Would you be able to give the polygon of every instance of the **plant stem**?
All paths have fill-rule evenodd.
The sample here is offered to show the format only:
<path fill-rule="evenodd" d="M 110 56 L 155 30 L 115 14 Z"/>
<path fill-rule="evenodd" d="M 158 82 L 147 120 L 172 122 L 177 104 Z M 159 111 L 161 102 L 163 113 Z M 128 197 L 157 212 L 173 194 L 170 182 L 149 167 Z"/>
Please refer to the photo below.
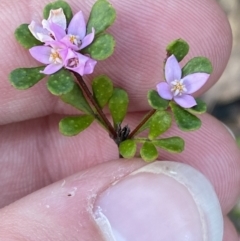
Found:
<path fill-rule="evenodd" d="M 129 139 L 133 138 L 141 128 L 152 116 L 156 111 L 154 108 L 153 110 L 151 110 L 139 124 L 129 135 L 128 138 Z"/>
<path fill-rule="evenodd" d="M 115 130 L 105 115 L 102 110 L 96 102 L 84 81 L 82 78 L 82 76 L 77 73 L 74 73 L 75 76 L 80 86 L 88 98 L 91 103 L 95 108 L 98 114 L 106 126 L 111 135 L 111 136 L 114 140 L 117 136 L 117 134 Z"/>

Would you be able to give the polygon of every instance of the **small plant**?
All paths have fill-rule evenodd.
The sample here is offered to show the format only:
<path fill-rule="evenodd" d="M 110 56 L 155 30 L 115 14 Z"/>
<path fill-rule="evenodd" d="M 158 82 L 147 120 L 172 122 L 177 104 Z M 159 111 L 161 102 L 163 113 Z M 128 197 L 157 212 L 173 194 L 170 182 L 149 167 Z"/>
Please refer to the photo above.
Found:
<path fill-rule="evenodd" d="M 47 77 L 47 87 L 50 93 L 63 101 L 79 110 L 79 115 L 64 117 L 59 124 L 59 131 L 66 136 L 75 136 L 89 127 L 95 121 L 108 132 L 110 136 L 119 148 L 119 156 L 126 158 L 131 158 L 138 155 L 136 146 L 140 146 L 140 155 L 147 163 L 156 160 L 159 155 L 158 149 L 176 153 L 184 151 L 184 140 L 177 136 L 163 138 L 162 135 L 168 131 L 174 120 L 182 131 L 193 131 L 201 128 L 201 122 L 197 115 L 204 113 L 207 105 L 200 99 L 196 99 L 191 95 L 205 84 L 212 72 L 212 64 L 206 57 L 196 57 L 190 60 L 181 68 L 179 64 L 188 53 L 189 49 L 188 43 L 182 39 L 173 40 L 166 48 L 166 58 L 163 62 L 165 77 L 164 83 L 160 77 L 156 89 L 149 90 L 146 98 L 152 109 L 139 122 L 135 128 L 129 127 L 124 121 L 128 108 L 129 101 L 127 90 L 114 87 L 112 80 L 106 74 L 95 77 L 91 83 L 85 84 L 84 76 L 93 73 L 95 66 L 112 55 L 116 44 L 113 36 L 105 31 L 114 23 L 116 12 L 112 5 L 107 0 L 97 0 L 93 6 L 87 24 L 81 11 L 73 15 L 71 8 L 66 2 L 60 0 L 44 6 L 42 23 L 33 22 L 29 24 L 22 24 L 15 30 L 15 37 L 22 46 L 27 49 L 32 57 L 42 64 L 33 68 L 19 68 L 12 71 L 9 76 L 10 81 L 13 86 L 20 90 L 28 89 Z M 102 109 L 107 107 L 113 120 L 109 121 Z M 91 89 L 87 88 L 91 84 Z"/>

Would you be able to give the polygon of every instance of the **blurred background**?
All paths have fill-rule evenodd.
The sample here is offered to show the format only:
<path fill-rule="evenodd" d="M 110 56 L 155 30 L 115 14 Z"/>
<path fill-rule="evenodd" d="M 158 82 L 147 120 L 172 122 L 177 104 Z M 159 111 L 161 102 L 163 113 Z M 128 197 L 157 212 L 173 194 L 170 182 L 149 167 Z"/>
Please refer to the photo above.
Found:
<path fill-rule="evenodd" d="M 231 57 L 229 61 L 228 65 L 222 76 L 216 85 L 211 88 L 203 97 L 209 108 L 208 111 L 210 113 L 227 125 L 233 132 L 240 147 L 240 81 L 240 0 L 217 0 L 227 14 L 233 33 L 233 47 Z M 240 199 L 239 202 L 229 215 L 236 227 L 240 234 Z"/>

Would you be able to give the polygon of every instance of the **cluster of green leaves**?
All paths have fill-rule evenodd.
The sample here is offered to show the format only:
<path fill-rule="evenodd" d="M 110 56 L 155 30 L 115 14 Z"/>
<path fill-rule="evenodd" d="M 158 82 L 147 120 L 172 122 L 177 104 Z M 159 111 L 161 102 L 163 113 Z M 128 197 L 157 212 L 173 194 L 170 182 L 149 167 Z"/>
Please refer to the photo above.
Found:
<path fill-rule="evenodd" d="M 185 109 L 178 105 L 173 101 L 166 100 L 160 97 L 156 90 L 150 90 L 148 93 L 148 100 L 149 104 L 155 111 L 154 115 L 144 124 L 136 134 L 136 135 L 148 129 L 148 138 L 136 137 L 125 141 L 120 144 L 120 153 L 123 157 L 128 158 L 135 156 L 137 149 L 137 144 L 141 142 L 140 154 L 143 159 L 148 162 L 154 161 L 158 156 L 157 148 L 163 149 L 169 152 L 176 153 L 182 152 L 184 149 L 184 141 L 181 137 L 158 138 L 169 129 L 172 123 L 172 119 L 174 118 L 179 128 L 184 131 L 193 131 L 199 129 L 201 125 L 201 120 L 195 115 L 206 112 L 207 108 L 205 103 L 201 99 L 196 99 L 197 105 L 192 108 Z M 212 64 L 206 57 L 196 57 L 187 62 L 187 63 L 182 69 L 182 77 L 183 77 L 189 74 L 202 72 L 211 74 L 212 70 Z M 168 57 L 173 54 L 179 62 L 189 53 L 189 45 L 183 39 L 177 39 L 169 44 L 166 49 Z"/>
<path fill-rule="evenodd" d="M 107 0 L 97 0 L 93 6 L 90 15 L 87 25 L 87 32 L 91 32 L 93 27 L 95 31 L 95 36 L 94 40 L 91 44 L 81 51 L 81 53 L 88 54 L 95 60 L 105 60 L 113 54 L 115 46 L 115 41 L 112 35 L 105 32 L 108 27 L 112 25 L 116 17 L 116 13 L 115 10 Z M 9 78 L 11 83 L 15 88 L 23 90 L 31 87 L 45 77 L 45 75 L 40 73 L 39 71 L 44 69 L 43 65 L 42 67 L 28 68 L 20 68 L 16 69 L 10 73 Z M 67 70 L 62 70 L 51 76 L 48 81 L 47 87 L 52 94 L 59 96 L 68 92 L 74 87 L 74 79 Z M 16 39 L 24 48 L 29 49 L 35 46 L 43 45 L 44 44 L 35 38 L 28 29 L 28 24 L 22 24 L 16 29 L 15 34 Z M 70 6 L 65 1 L 60 0 L 46 5 L 43 11 L 43 17 L 47 19 L 51 10 L 54 9 L 62 8 L 66 17 L 68 23 L 72 20 L 73 14 Z"/>
<path fill-rule="evenodd" d="M 93 79 L 92 84 L 92 89 L 93 97 L 101 109 L 107 106 L 110 111 L 115 128 L 115 129 L 120 126 L 123 120 L 126 115 L 129 101 L 127 93 L 122 89 L 118 88 L 114 88 L 111 79 L 105 75 L 101 75 Z M 67 117 L 61 120 L 59 125 L 61 133 L 67 136 L 73 136 L 78 134 L 89 126 L 95 120 L 96 116 L 92 110 L 95 107 L 90 106 L 86 101 L 79 87 L 76 84 L 74 88 L 71 92 L 61 96 L 61 99 L 67 103 L 84 112 L 86 115 Z M 104 125 L 101 119 L 97 119 L 100 123 Z"/>
<path fill-rule="evenodd" d="M 60 123 L 60 131 L 65 135 L 69 136 L 76 135 L 88 127 L 94 121 L 95 117 L 94 109 L 87 101 L 80 87 L 76 84 L 75 79 L 71 72 L 65 69 L 61 69 L 61 70 L 49 76 L 47 83 L 48 90 L 54 95 L 60 97 L 62 101 L 73 106 L 84 113 L 84 115 L 73 116 L 64 118 Z M 105 32 L 107 28 L 111 26 L 115 20 L 116 14 L 115 10 L 107 0 L 97 0 L 91 10 L 87 25 L 87 33 L 90 33 L 94 27 L 95 32 L 95 36 L 94 40 L 91 44 L 81 51 L 81 53 L 90 55 L 94 60 L 105 60 L 113 54 L 115 46 L 115 41 L 112 35 Z M 124 115 L 126 114 L 128 99 L 126 92 L 118 88 L 114 88 L 110 79 L 105 76 L 101 76 L 93 80 L 93 93 L 94 97 L 100 106 L 103 107 L 109 102 L 109 108 L 112 114 L 115 125 L 116 125 L 122 121 Z M 39 72 L 44 69 L 44 65 L 40 67 L 28 68 L 19 68 L 12 71 L 9 76 L 9 79 L 12 85 L 16 88 L 22 90 L 28 89 L 37 83 L 45 77 L 45 75 Z M 22 24 L 16 29 L 15 34 L 16 40 L 26 49 L 45 44 L 36 39 L 31 33 L 28 28 L 28 24 Z M 55 2 L 47 4 L 43 11 L 43 15 L 44 19 L 47 19 L 51 10 L 62 8 L 66 17 L 68 25 L 73 16 L 71 8 L 67 2 L 60 0 Z M 119 110 L 116 115 L 115 107 Z"/>

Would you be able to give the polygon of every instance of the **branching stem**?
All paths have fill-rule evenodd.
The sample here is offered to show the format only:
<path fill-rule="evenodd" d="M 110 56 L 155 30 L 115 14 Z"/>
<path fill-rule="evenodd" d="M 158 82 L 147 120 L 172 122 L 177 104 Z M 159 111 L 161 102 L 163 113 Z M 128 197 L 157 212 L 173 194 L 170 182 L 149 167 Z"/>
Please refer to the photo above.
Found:
<path fill-rule="evenodd" d="M 99 115 L 103 122 L 106 126 L 113 139 L 116 139 L 117 135 L 116 131 L 105 115 L 102 110 L 96 102 L 84 81 L 82 78 L 82 76 L 77 73 L 74 73 L 75 76 L 80 86 L 84 92 L 91 103 L 95 108 L 98 114 Z"/>
<path fill-rule="evenodd" d="M 128 138 L 129 139 L 133 138 L 141 128 L 153 115 L 156 111 L 154 108 L 153 110 L 151 110 L 139 124 L 129 135 Z"/>

